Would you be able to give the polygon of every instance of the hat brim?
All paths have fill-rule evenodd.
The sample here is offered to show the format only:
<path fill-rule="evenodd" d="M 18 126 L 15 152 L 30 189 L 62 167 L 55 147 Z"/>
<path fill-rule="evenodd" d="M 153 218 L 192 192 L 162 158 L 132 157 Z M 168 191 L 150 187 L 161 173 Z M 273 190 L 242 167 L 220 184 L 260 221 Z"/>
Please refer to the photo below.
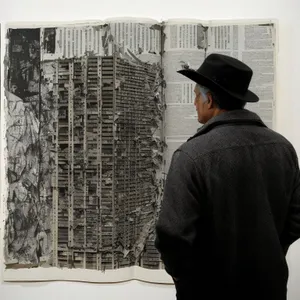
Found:
<path fill-rule="evenodd" d="M 226 89 L 219 85 L 215 82 L 193 69 L 184 69 L 177 71 L 177 72 L 192 80 L 193 81 L 210 89 L 219 90 L 220 92 L 224 92 L 229 95 L 236 99 L 240 100 L 244 102 L 258 102 L 259 98 L 256 94 L 249 90 L 244 94 L 243 95 L 232 92 Z"/>

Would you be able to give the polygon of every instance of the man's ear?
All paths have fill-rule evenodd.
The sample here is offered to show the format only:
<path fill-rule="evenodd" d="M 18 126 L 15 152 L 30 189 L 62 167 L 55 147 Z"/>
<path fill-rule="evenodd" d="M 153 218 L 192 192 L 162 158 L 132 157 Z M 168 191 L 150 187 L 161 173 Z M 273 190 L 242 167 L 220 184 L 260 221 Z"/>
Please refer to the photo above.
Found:
<path fill-rule="evenodd" d="M 207 103 L 208 109 L 210 109 L 214 108 L 214 103 L 213 98 L 210 92 L 207 93 L 207 99 L 208 97 Z"/>

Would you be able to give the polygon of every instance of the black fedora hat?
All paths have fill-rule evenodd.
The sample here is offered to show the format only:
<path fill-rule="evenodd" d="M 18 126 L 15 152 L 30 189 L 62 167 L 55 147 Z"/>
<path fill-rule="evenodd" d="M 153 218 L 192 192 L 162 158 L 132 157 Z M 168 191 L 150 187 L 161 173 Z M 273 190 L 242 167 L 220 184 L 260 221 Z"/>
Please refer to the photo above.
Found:
<path fill-rule="evenodd" d="M 189 68 L 186 68 L 177 72 L 187 77 L 195 82 L 208 88 L 215 92 L 219 91 L 244 102 L 259 102 L 259 97 L 248 89 L 253 75 L 253 72 L 251 68 L 242 62 L 229 56 L 218 54 L 210 54 L 204 61 L 197 71 Z"/>

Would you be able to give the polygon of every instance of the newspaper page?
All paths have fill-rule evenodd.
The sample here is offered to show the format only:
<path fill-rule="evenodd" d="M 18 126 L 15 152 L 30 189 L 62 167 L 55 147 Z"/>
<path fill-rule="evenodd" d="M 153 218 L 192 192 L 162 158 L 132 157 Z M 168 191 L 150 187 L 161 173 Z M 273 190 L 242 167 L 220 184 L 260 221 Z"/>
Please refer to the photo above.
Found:
<path fill-rule="evenodd" d="M 164 33 L 165 37 L 163 61 L 163 69 L 166 82 L 165 97 L 166 104 L 165 121 L 165 139 L 167 146 L 165 157 L 166 165 L 166 173 L 167 173 L 173 152 L 192 135 L 195 134 L 200 125 L 197 120 L 197 114 L 194 105 L 194 88 L 195 84 L 190 80 L 177 73 L 177 71 L 187 65 L 191 68 L 198 69 L 205 59 L 207 44 L 207 31 L 208 27 L 203 26 L 201 22 L 193 21 L 173 21 L 171 20 L 165 23 Z"/>
<path fill-rule="evenodd" d="M 265 22 L 251 21 L 247 23 L 237 22 L 208 22 L 181 20 L 179 21 L 166 22 L 165 35 L 165 51 L 163 59 L 164 73 L 167 84 L 166 91 L 166 101 L 167 107 L 166 111 L 165 134 L 166 142 L 168 147 L 166 151 L 166 174 L 173 153 L 178 147 L 197 131 L 202 125 L 198 123 L 194 103 L 194 95 L 193 90 L 196 83 L 175 72 L 188 64 L 190 68 L 198 69 L 205 58 L 212 53 L 220 53 L 237 58 L 249 65 L 253 70 L 254 74 L 249 88 L 260 97 L 260 102 L 247 104 L 246 108 L 255 112 L 259 115 L 268 127 L 274 128 L 275 90 L 276 27 L 274 22 L 269 21 Z"/>
<path fill-rule="evenodd" d="M 265 22 L 258 21 L 246 24 L 237 24 L 228 25 L 226 24 L 214 25 L 213 22 L 208 31 L 208 43 L 207 54 L 214 53 L 220 53 L 234 57 L 242 61 L 251 67 L 253 71 L 253 77 L 249 89 L 258 95 L 260 99 L 258 103 L 250 103 L 246 105 L 246 108 L 258 114 L 269 128 L 274 128 L 275 112 L 275 78 L 276 56 L 276 25 L 273 21 Z"/>
<path fill-rule="evenodd" d="M 77 280 L 97 282 L 112 282 L 136 279 L 157 282 L 171 281 L 164 271 L 154 272 L 163 268 L 159 255 L 154 246 L 154 226 L 162 193 L 162 181 L 161 168 L 163 160 L 164 144 L 161 131 L 164 113 L 162 69 L 161 62 L 161 25 L 154 20 L 119 19 L 95 22 L 64 24 L 9 24 L 7 30 L 7 48 L 5 62 L 5 106 L 4 115 L 6 126 L 5 137 L 6 145 L 5 158 L 6 186 L 3 194 L 5 206 L 4 225 L 5 266 L 4 280 L 14 281 L 27 280 Z"/>

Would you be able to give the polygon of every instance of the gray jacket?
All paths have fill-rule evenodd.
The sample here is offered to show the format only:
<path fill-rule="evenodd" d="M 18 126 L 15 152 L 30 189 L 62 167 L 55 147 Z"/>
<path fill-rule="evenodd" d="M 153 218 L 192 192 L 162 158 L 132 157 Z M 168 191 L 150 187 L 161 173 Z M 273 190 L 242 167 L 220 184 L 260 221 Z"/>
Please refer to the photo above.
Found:
<path fill-rule="evenodd" d="M 257 115 L 244 109 L 224 113 L 212 119 L 174 153 L 166 182 L 162 207 L 156 229 L 156 246 L 160 252 L 167 272 L 177 279 L 176 284 L 178 299 L 226 299 L 257 299 L 281 300 L 286 299 L 286 290 L 288 271 L 285 255 L 290 245 L 300 237 L 300 182 L 298 160 L 293 146 L 281 135 L 267 128 Z"/>

